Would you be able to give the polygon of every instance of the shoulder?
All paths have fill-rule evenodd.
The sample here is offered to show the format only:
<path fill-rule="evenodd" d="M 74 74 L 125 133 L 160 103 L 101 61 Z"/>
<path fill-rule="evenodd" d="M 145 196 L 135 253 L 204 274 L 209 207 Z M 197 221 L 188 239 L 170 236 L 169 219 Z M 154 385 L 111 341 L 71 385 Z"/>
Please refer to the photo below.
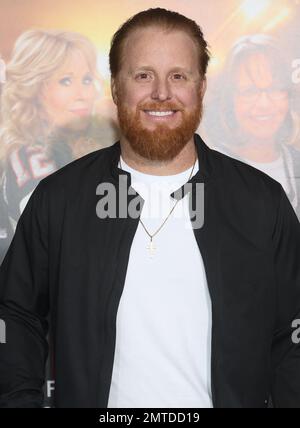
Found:
<path fill-rule="evenodd" d="M 282 198 L 283 189 L 280 183 L 275 180 L 265 173 L 239 160 L 213 149 L 209 149 L 211 161 L 214 166 L 215 188 L 219 200 L 228 211 L 237 215 L 237 218 L 245 218 L 248 222 L 249 218 L 257 222 L 262 221 L 266 224 L 275 222 L 275 216 Z"/>
<path fill-rule="evenodd" d="M 39 216 L 45 218 L 45 225 L 48 217 L 58 228 L 63 224 L 64 216 L 71 212 L 78 212 L 86 206 L 86 204 L 93 203 L 96 193 L 97 186 L 104 181 L 111 163 L 112 158 L 117 151 L 117 147 L 111 146 L 90 153 L 68 164 L 40 181 L 31 196 L 28 203 L 37 212 L 39 212 Z"/>
<path fill-rule="evenodd" d="M 101 179 L 102 176 L 106 175 L 111 162 L 114 156 L 117 152 L 119 143 L 115 143 L 114 145 L 94 151 L 82 157 L 71 162 L 45 178 L 41 182 L 41 187 L 49 189 L 58 190 L 63 187 L 72 191 L 75 185 L 92 182 L 96 179 Z"/>
<path fill-rule="evenodd" d="M 262 171 L 233 156 L 217 150 L 208 148 L 212 160 L 214 175 L 225 184 L 229 187 L 234 187 L 240 190 L 248 190 L 252 189 L 257 192 L 264 191 L 268 189 L 277 192 L 280 190 L 281 186 L 278 182 Z"/>
<path fill-rule="evenodd" d="M 286 147 L 292 158 L 294 164 L 297 169 L 300 169 L 300 149 L 297 148 L 292 146 L 286 146 Z"/>

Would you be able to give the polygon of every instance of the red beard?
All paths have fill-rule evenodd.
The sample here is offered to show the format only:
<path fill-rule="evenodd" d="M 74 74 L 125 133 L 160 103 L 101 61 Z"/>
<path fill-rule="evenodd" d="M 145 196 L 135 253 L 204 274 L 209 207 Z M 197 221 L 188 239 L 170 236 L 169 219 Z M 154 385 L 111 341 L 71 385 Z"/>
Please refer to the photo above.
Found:
<path fill-rule="evenodd" d="M 202 100 L 199 96 L 199 102 L 193 111 L 187 113 L 181 108 L 169 102 L 156 102 L 138 105 L 135 114 L 122 105 L 122 98 L 117 106 L 119 123 L 123 135 L 125 136 L 133 151 L 142 157 L 154 161 L 168 161 L 174 159 L 191 139 L 199 125 L 202 114 Z M 163 124 L 157 124 L 154 130 L 150 130 L 144 127 L 141 122 L 140 115 L 141 110 L 163 111 L 174 110 L 180 110 L 182 116 L 182 120 L 180 124 L 172 129 L 167 125 Z"/>

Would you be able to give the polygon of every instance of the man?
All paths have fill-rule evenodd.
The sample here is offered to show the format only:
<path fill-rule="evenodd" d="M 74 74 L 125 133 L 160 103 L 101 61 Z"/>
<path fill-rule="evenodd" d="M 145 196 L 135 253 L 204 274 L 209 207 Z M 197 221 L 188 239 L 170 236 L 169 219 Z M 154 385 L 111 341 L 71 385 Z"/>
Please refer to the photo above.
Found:
<path fill-rule="evenodd" d="M 43 180 L 32 195 L 19 221 L 14 239 L 1 268 L 1 317 L 7 325 L 7 344 L 1 345 L 0 364 L 1 406 L 14 407 L 41 406 L 47 345 L 45 339 L 47 331 L 46 316 L 50 312 L 55 371 L 55 407 L 267 407 L 270 395 L 276 407 L 300 407 L 300 350 L 295 330 L 300 314 L 300 225 L 281 186 L 269 177 L 253 168 L 208 148 L 195 131 L 200 120 L 206 84 L 205 75 L 209 57 L 205 40 L 198 25 L 182 15 L 162 9 L 151 9 L 136 15 L 119 29 L 113 39 L 110 54 L 113 99 L 117 106 L 122 136 L 119 143 L 81 158 Z"/>

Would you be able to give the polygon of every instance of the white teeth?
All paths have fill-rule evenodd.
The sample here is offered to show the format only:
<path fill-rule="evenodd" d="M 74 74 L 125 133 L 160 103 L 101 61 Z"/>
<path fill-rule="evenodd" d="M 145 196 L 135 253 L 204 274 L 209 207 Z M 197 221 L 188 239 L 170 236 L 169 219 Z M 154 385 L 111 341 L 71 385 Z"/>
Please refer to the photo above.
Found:
<path fill-rule="evenodd" d="M 156 116 L 168 116 L 173 114 L 173 111 L 149 111 L 147 112 L 149 115 Z"/>

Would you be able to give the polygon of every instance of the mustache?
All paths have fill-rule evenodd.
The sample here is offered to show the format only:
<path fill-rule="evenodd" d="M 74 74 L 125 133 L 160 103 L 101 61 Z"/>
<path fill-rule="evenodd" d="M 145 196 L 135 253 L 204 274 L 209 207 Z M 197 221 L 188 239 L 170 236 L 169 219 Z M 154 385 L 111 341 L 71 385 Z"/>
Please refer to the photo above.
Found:
<path fill-rule="evenodd" d="M 158 111 L 182 111 L 183 109 L 182 105 L 177 104 L 173 102 L 165 101 L 167 102 L 153 102 L 141 103 L 137 105 L 137 110 L 141 110 Z"/>

